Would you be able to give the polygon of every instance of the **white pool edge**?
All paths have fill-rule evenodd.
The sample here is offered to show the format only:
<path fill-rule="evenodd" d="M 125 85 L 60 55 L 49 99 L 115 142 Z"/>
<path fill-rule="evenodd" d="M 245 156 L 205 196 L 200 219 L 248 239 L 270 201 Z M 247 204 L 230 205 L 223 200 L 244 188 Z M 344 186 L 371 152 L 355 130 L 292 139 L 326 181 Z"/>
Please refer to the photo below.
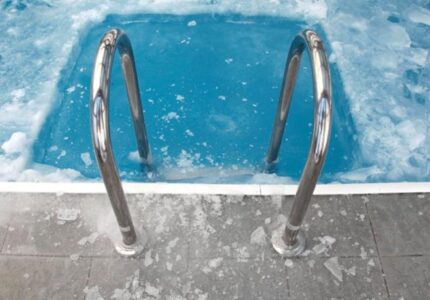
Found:
<path fill-rule="evenodd" d="M 297 189 L 297 185 L 241 184 L 198 184 L 176 183 L 132 183 L 126 182 L 122 184 L 127 194 L 191 194 L 212 195 L 216 194 L 229 195 L 294 195 Z M 317 184 L 314 195 L 334 195 L 379 194 L 430 193 L 430 182 L 401 182 L 397 183 L 379 183 L 357 184 Z M 73 194 L 97 194 L 106 193 L 103 183 L 97 182 L 46 183 L 32 182 L 0 182 L 0 193 L 40 193 Z"/>

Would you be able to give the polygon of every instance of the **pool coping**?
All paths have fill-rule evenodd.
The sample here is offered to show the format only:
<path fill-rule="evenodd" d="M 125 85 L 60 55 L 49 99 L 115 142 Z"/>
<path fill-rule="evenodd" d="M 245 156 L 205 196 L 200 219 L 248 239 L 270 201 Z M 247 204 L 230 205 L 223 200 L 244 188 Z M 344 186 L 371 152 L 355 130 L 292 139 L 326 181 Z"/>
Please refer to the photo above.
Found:
<path fill-rule="evenodd" d="M 295 195 L 297 188 L 297 184 L 212 184 L 178 183 L 140 183 L 124 182 L 123 187 L 126 194 L 190 194 L 213 195 Z M 430 193 L 430 182 L 400 182 L 396 183 L 376 183 L 354 184 L 318 184 L 313 195 L 334 195 L 377 194 Z M 58 183 L 46 182 L 0 182 L 0 193 L 46 193 L 69 194 L 102 194 L 106 193 L 105 185 L 101 182 L 62 182 Z"/>

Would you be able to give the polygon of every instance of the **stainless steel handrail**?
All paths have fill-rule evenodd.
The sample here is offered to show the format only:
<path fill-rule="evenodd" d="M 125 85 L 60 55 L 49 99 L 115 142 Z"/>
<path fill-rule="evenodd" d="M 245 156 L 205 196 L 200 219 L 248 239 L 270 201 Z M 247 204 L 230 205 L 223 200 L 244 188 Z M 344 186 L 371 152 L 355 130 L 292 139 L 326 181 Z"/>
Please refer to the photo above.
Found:
<path fill-rule="evenodd" d="M 275 232 L 272 238 L 272 244 L 276 251 L 284 256 L 295 256 L 301 253 L 305 247 L 305 240 L 300 228 L 309 204 L 324 162 L 328 147 L 332 120 L 331 116 L 332 106 L 332 92 L 330 71 L 328 62 L 322 42 L 318 35 L 313 30 L 304 30 L 296 36 L 289 50 L 280 98 L 277 110 L 269 148 L 266 158 L 267 167 L 273 165 L 277 160 L 290 105 L 303 51 L 307 49 L 311 63 L 313 76 L 314 120 L 312 139 L 309 153 L 294 200 L 285 229 L 281 232 Z"/>
<path fill-rule="evenodd" d="M 116 49 L 119 50 L 121 64 L 127 90 L 128 98 L 136 136 L 139 154 L 144 163 L 150 163 L 150 154 L 143 114 L 134 57 L 130 42 L 126 34 L 119 29 L 112 29 L 105 33 L 100 42 L 96 55 L 92 77 L 91 88 L 90 115 L 93 146 L 100 171 L 123 238 L 122 243 L 115 246 L 117 251 L 124 255 L 135 255 L 142 250 L 140 243 L 137 238 L 136 232 L 130 214 L 113 154 L 110 136 L 109 113 L 109 92 L 112 67 Z"/>

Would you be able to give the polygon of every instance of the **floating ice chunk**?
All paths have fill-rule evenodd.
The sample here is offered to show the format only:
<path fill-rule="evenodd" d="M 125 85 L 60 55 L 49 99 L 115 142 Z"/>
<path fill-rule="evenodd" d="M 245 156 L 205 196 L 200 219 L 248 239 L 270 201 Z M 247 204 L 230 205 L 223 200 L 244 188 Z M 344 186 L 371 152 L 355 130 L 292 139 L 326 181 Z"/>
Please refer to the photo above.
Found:
<path fill-rule="evenodd" d="M 419 66 L 423 67 L 426 65 L 429 52 L 427 49 L 419 48 L 410 48 L 409 53 L 411 55 L 406 56 L 407 59 L 412 62 L 418 65 Z"/>
<path fill-rule="evenodd" d="M 26 133 L 20 132 L 16 132 L 11 135 L 11 137 L 7 141 L 3 143 L 1 147 L 5 152 L 7 154 L 18 153 L 22 153 L 26 148 L 28 144 L 27 137 Z"/>
<path fill-rule="evenodd" d="M 13 101 L 17 101 L 24 97 L 26 93 L 25 89 L 15 89 L 17 90 L 13 90 L 10 94 L 12 97 Z"/>
<path fill-rule="evenodd" d="M 222 101 L 225 101 L 226 99 L 227 98 L 223 95 L 219 95 L 221 96 L 218 96 L 218 99 Z"/>
<path fill-rule="evenodd" d="M 426 138 L 426 133 L 424 125 L 422 129 L 421 126 L 417 126 L 417 124 L 409 120 L 405 120 L 401 122 L 396 126 L 396 132 L 401 136 L 408 139 L 408 148 L 412 151 L 423 145 Z"/>
<path fill-rule="evenodd" d="M 368 167 L 356 169 L 349 172 L 346 172 L 338 175 L 341 181 L 359 182 L 363 182 L 367 181 L 373 177 L 375 177 L 384 174 L 384 171 L 382 170 L 377 166 L 370 166 L 372 167 Z"/>
<path fill-rule="evenodd" d="M 169 113 L 163 116 L 162 117 L 163 120 L 167 122 L 169 122 L 174 119 L 177 120 L 179 119 L 179 115 L 175 112 L 169 112 Z"/>
<path fill-rule="evenodd" d="M 71 94 L 72 93 L 76 90 L 76 86 L 72 86 L 66 89 L 67 94 Z"/>
<path fill-rule="evenodd" d="M 194 134 L 191 130 L 187 129 L 185 132 L 186 135 L 191 137 L 195 135 Z"/>
<path fill-rule="evenodd" d="M 399 24 L 391 23 L 378 19 L 373 22 L 372 30 L 374 30 L 373 35 L 378 38 L 378 42 L 383 44 L 391 49 L 397 49 L 402 50 L 402 49 L 410 47 L 411 43 L 410 37 L 405 28 Z"/>
<path fill-rule="evenodd" d="M 93 164 L 91 163 L 93 163 L 91 159 L 90 154 L 89 152 L 84 152 L 86 153 L 81 153 L 80 158 L 81 156 L 81 159 L 84 163 L 86 168 L 87 168 Z"/>
<path fill-rule="evenodd" d="M 323 0 L 318 1 L 312 0 L 303 0 L 299 1 L 294 1 L 293 3 L 298 6 L 293 8 L 296 10 L 296 13 L 301 13 L 305 16 L 310 18 L 321 19 L 325 19 L 327 15 L 328 8 L 326 2 Z"/>
<path fill-rule="evenodd" d="M 338 257 L 333 257 L 324 262 L 324 265 L 337 280 L 341 282 L 343 281 L 342 267 L 339 263 L 338 261 Z"/>
<path fill-rule="evenodd" d="M 128 158 L 129 160 L 137 162 L 141 160 L 140 159 L 139 153 L 136 149 L 136 151 L 130 152 L 128 156 Z"/>
<path fill-rule="evenodd" d="M 179 94 L 177 95 L 176 96 L 176 100 L 180 102 L 183 102 L 185 98 L 185 97 Z"/>
<path fill-rule="evenodd" d="M 77 220 L 80 214 L 80 210 L 78 209 L 61 208 L 57 210 L 57 212 L 56 216 L 58 220 L 66 222 L 72 222 Z"/>
<path fill-rule="evenodd" d="M 197 25 L 197 22 L 194 20 L 192 20 L 188 22 L 187 25 L 189 27 L 193 27 Z"/>
<path fill-rule="evenodd" d="M 252 232 L 250 239 L 251 244 L 256 244 L 262 246 L 266 244 L 266 235 L 263 227 L 261 226 L 260 226 Z"/>
<path fill-rule="evenodd" d="M 430 26 L 430 10 L 420 7 L 414 4 L 413 4 L 409 6 L 409 7 L 406 14 L 409 20 L 415 23 L 421 23 Z"/>
<path fill-rule="evenodd" d="M 232 58 L 227 58 L 226 60 L 225 58 L 225 63 L 230 64 L 235 60 Z"/>
<path fill-rule="evenodd" d="M 66 156 L 67 152 L 64 150 L 63 149 L 57 157 L 57 159 L 59 159 L 65 156 Z"/>

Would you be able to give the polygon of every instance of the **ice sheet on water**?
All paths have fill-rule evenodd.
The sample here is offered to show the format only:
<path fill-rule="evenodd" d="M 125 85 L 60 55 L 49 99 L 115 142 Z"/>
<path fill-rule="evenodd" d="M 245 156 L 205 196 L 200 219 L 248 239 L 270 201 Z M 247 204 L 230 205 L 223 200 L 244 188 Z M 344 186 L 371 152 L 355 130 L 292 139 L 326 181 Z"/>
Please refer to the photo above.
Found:
<path fill-rule="evenodd" d="M 350 172 L 344 176 L 338 174 L 339 181 L 396 180 L 428 180 L 430 175 L 429 158 L 430 140 L 429 133 L 429 52 L 430 44 L 427 38 L 430 32 L 429 7 L 426 1 L 385 1 L 296 0 L 292 1 L 276 0 L 267 1 L 257 0 L 214 0 L 189 0 L 180 5 L 175 5 L 175 0 L 83 1 L 64 0 L 60 2 L 23 0 L 0 3 L 0 28 L 4 34 L 4 41 L 0 45 L 0 153 L 0 180 L 44 180 L 49 174 L 49 180 L 63 181 L 70 174 L 69 180 L 80 178 L 79 174 L 44 169 L 36 172 L 31 160 L 31 146 L 47 114 L 57 100 L 56 88 L 62 70 L 71 54 L 75 55 L 74 45 L 78 45 L 78 39 L 87 29 L 89 25 L 101 21 L 109 14 L 163 13 L 186 14 L 201 12 L 235 13 L 281 16 L 304 20 L 310 25 L 317 22 L 322 25 L 328 38 L 326 42 L 331 50 L 330 61 L 338 65 L 350 104 L 353 119 L 358 129 L 357 141 L 361 150 L 361 159 L 357 176 Z M 190 26 L 198 25 L 190 22 Z M 363 174 L 366 169 L 369 173 Z"/>

